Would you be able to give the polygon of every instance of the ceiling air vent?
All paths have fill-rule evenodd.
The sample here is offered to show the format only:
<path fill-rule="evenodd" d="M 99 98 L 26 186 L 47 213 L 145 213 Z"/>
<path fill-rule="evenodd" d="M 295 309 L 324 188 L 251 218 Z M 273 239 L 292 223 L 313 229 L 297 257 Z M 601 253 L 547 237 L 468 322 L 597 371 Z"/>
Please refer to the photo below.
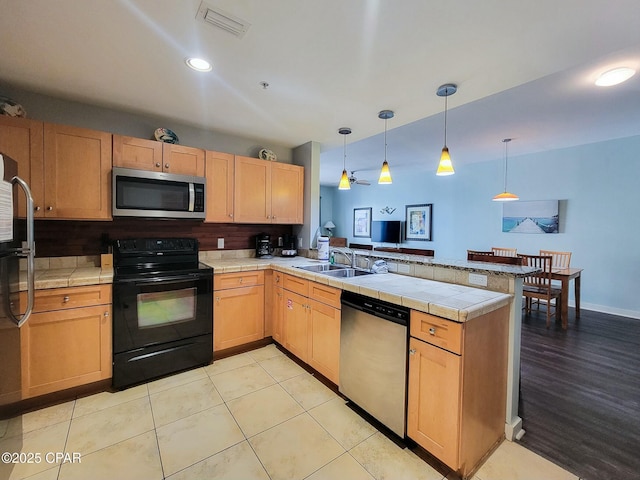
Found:
<path fill-rule="evenodd" d="M 210 25 L 214 26 L 234 35 L 239 38 L 242 38 L 251 26 L 251 24 L 231 14 L 202 2 L 198 10 L 196 18 Z"/>

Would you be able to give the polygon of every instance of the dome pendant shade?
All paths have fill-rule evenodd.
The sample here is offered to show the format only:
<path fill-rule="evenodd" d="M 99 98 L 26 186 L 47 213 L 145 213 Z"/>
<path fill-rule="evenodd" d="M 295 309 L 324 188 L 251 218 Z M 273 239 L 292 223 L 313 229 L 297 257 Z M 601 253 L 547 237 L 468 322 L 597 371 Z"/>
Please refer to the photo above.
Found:
<path fill-rule="evenodd" d="M 500 202 L 515 201 L 519 200 L 519 197 L 516 195 L 507 191 L 507 171 L 508 149 L 508 144 L 512 139 L 504 139 L 503 141 L 505 144 L 505 150 L 504 173 L 504 191 L 501 193 L 493 197 L 492 201 Z"/>
<path fill-rule="evenodd" d="M 445 146 L 442 151 L 436 175 L 440 176 L 444 176 L 451 175 L 455 173 L 451 160 L 448 148 Z"/>
<path fill-rule="evenodd" d="M 392 180 L 390 172 L 389 165 L 387 161 L 387 120 L 394 117 L 394 112 L 390 110 L 383 110 L 378 113 L 378 118 L 385 120 L 384 141 L 384 145 L 385 149 L 384 154 L 384 160 L 381 169 L 378 184 L 392 184 Z"/>
<path fill-rule="evenodd" d="M 338 188 L 340 190 L 350 190 L 350 183 L 348 175 L 346 170 L 343 170 L 341 179 L 340 180 Z"/>
<path fill-rule="evenodd" d="M 352 132 L 351 128 L 343 127 L 338 130 L 339 134 L 343 135 L 344 140 L 343 153 L 343 170 L 341 178 L 338 187 L 339 190 L 350 190 L 350 186 L 351 182 L 350 183 L 349 177 L 346 170 L 346 136 Z"/>
<path fill-rule="evenodd" d="M 378 184 L 392 184 L 392 180 L 389 168 L 388 162 L 385 160 L 383 163 L 380 174 L 378 182 Z"/>

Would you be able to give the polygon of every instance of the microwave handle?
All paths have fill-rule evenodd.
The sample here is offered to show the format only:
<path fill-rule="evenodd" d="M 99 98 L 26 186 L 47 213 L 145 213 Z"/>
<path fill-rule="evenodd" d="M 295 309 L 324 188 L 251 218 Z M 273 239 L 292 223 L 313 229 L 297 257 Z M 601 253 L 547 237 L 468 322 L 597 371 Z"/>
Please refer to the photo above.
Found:
<path fill-rule="evenodd" d="M 188 212 L 193 212 L 195 208 L 195 187 L 194 183 L 189 183 L 189 207 Z"/>

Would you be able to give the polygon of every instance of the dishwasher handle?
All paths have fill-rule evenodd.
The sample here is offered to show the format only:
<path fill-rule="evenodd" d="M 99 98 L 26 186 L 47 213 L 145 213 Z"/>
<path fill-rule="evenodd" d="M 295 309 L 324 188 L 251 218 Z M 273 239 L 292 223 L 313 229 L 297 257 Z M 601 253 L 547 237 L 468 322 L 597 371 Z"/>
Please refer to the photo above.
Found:
<path fill-rule="evenodd" d="M 408 308 L 396 305 L 380 300 L 367 297 L 347 291 L 343 291 L 341 298 L 341 302 L 342 306 L 350 307 L 363 312 L 404 326 L 408 326 L 410 311 Z"/>

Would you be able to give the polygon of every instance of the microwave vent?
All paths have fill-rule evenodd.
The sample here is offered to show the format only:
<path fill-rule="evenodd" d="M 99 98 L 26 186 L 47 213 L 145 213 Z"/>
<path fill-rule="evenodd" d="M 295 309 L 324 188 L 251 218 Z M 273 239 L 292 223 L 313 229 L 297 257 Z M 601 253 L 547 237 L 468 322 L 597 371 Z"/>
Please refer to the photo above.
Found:
<path fill-rule="evenodd" d="M 223 30 L 241 39 L 252 25 L 244 20 L 220 9 L 208 5 L 204 2 L 202 2 L 198 10 L 196 18 L 207 24 Z"/>

